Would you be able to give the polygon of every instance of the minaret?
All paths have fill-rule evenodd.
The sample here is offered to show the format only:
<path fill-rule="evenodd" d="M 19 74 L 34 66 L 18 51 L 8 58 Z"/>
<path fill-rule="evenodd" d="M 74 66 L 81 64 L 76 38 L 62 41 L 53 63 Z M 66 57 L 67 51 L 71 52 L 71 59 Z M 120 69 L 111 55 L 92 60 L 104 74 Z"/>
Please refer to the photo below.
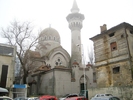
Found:
<path fill-rule="evenodd" d="M 75 59 L 77 63 L 79 63 L 80 68 L 82 64 L 82 60 L 81 47 L 82 47 L 81 40 L 81 34 L 80 34 L 82 26 L 82 22 L 84 19 L 84 15 L 79 13 L 79 9 L 77 5 L 76 0 L 74 0 L 73 5 L 71 11 L 71 12 L 66 18 L 69 24 L 69 27 L 71 31 L 71 66 L 75 61 Z"/>

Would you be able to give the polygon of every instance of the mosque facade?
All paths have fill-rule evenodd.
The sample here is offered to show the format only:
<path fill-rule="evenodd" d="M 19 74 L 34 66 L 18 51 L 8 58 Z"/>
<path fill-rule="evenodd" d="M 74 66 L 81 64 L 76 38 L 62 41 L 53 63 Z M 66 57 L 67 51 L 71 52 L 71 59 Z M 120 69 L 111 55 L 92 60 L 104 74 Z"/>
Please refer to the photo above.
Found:
<path fill-rule="evenodd" d="M 96 86 L 96 81 L 94 78 L 95 73 L 91 65 L 89 64 L 85 65 L 83 62 L 82 47 L 83 46 L 81 42 L 81 30 L 83 26 L 82 23 L 84 19 L 85 19 L 83 14 L 79 13 L 79 9 L 75 0 L 74 0 L 71 12 L 66 18 L 68 22 L 70 30 L 71 30 L 71 41 L 71 57 L 70 55 L 61 45 L 61 38 L 58 32 L 58 31 L 53 28 L 49 27 L 45 29 L 40 33 L 38 41 L 38 44 L 35 51 L 31 51 L 29 50 L 27 54 L 30 59 L 28 62 L 29 64 L 32 63 L 31 65 L 27 67 L 29 71 L 28 70 L 29 75 L 27 79 L 27 80 L 29 87 L 29 92 L 28 90 L 29 95 L 38 94 L 42 95 L 46 94 L 60 96 L 70 93 L 80 93 L 81 90 L 87 90 L 87 88 Z"/>

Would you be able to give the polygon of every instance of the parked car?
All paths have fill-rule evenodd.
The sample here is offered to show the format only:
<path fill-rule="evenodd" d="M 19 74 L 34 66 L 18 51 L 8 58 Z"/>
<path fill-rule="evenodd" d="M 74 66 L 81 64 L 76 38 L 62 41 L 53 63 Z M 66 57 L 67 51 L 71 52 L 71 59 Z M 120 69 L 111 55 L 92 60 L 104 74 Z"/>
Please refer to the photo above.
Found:
<path fill-rule="evenodd" d="M 111 94 L 106 93 L 104 94 L 97 94 L 93 97 L 97 97 L 106 96 L 114 96 Z"/>
<path fill-rule="evenodd" d="M 7 96 L 9 93 L 7 89 L 5 88 L 0 87 L 0 96 Z"/>
<path fill-rule="evenodd" d="M 67 98 L 64 100 L 86 100 L 88 99 L 83 96 L 80 96 L 76 97 Z"/>
<path fill-rule="evenodd" d="M 40 100 L 57 100 L 57 97 L 55 96 L 48 95 L 45 95 L 41 96 L 37 99 Z"/>
<path fill-rule="evenodd" d="M 121 100 L 117 97 L 113 96 L 102 96 L 100 97 L 94 97 L 90 99 L 92 100 Z"/>
<path fill-rule="evenodd" d="M 73 93 L 71 94 L 67 94 L 60 98 L 58 99 L 61 100 L 65 100 L 67 98 L 74 97 L 78 97 L 80 95 L 77 93 Z"/>
<path fill-rule="evenodd" d="M 0 96 L 0 100 L 13 100 L 13 99 L 7 96 Z"/>

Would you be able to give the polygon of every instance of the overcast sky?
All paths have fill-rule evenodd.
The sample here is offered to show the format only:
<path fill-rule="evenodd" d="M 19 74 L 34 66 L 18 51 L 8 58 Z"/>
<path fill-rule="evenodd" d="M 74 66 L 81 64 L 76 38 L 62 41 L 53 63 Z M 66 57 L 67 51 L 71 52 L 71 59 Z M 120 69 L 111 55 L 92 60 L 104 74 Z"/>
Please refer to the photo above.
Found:
<path fill-rule="evenodd" d="M 73 4 L 73 0 L 0 0 L 0 27 L 7 27 L 12 20 L 16 19 L 19 21 L 28 21 L 33 23 L 35 28 L 38 30 L 47 28 L 51 23 L 51 27 L 55 29 L 59 32 L 61 39 L 61 44 L 70 54 L 71 48 L 71 39 L 70 41 L 71 36 L 71 32 L 69 28 L 68 27 L 68 23 L 66 19 L 66 16 L 71 13 L 70 10 L 71 9 Z M 107 29 L 108 29 L 123 22 L 127 22 L 128 23 L 133 24 L 133 0 L 76 0 L 81 13 L 84 14 L 85 18 L 83 22 L 83 27 L 81 31 L 82 40 L 82 44 L 84 44 L 84 50 L 86 50 L 88 45 L 90 44 L 89 39 L 90 38 L 100 33 L 100 28 L 103 24 L 107 24 Z M 0 39 L 0 42 L 2 43 L 6 42 L 2 39 Z M 39 33 L 34 33 L 37 34 Z"/>

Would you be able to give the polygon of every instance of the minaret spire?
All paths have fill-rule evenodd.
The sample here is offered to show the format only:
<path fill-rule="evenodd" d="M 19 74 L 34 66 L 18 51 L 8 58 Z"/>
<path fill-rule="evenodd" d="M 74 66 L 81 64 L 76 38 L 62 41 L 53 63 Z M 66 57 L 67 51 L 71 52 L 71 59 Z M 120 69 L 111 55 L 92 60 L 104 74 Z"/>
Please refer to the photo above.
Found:
<path fill-rule="evenodd" d="M 76 0 L 74 0 L 73 5 L 71 11 L 73 13 L 78 13 L 79 11 L 79 10 Z"/>

